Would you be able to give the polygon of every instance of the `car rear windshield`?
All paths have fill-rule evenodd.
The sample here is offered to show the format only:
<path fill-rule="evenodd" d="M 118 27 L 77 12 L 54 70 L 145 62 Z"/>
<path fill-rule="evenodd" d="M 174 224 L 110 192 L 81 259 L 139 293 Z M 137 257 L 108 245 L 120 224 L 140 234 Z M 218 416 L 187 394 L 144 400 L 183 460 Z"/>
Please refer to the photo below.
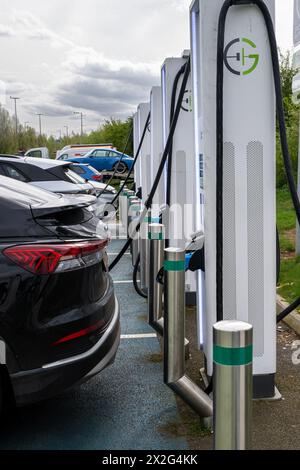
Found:
<path fill-rule="evenodd" d="M 69 182 L 77 184 L 85 184 L 85 180 L 78 174 L 74 171 L 72 170 L 70 165 L 65 165 L 67 166 L 59 166 L 51 167 L 53 168 L 46 170 L 50 173 L 56 176 L 60 179 Z"/>
<path fill-rule="evenodd" d="M 82 166 L 77 165 L 73 165 L 71 166 L 72 172 L 73 170 L 76 174 L 80 175 L 84 175 L 85 173 L 84 168 L 80 167 Z"/>
<path fill-rule="evenodd" d="M 88 168 L 92 173 L 93 171 L 93 174 L 97 175 L 101 175 L 101 173 L 97 170 L 91 166 L 89 165 L 88 164 Z"/>

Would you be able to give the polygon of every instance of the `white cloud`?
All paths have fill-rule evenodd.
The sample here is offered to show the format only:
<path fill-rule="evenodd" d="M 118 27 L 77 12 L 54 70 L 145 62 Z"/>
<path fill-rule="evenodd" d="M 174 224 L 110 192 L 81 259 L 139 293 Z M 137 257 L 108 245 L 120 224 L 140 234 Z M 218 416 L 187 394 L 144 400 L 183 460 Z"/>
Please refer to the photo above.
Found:
<path fill-rule="evenodd" d="M 12 28 L 2 24 L 0 24 L 0 37 L 11 37 L 15 35 L 15 33 L 13 29 Z"/>

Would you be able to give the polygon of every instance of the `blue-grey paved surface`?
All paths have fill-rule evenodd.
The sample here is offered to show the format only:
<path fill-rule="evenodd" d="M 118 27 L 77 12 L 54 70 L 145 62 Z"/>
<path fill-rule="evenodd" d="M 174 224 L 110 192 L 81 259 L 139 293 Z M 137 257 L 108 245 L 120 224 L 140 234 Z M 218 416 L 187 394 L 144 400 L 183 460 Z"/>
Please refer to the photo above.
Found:
<path fill-rule="evenodd" d="M 153 449 L 162 450 L 187 449 L 187 442 L 181 437 L 174 437 L 165 431 L 168 425 L 180 419 L 178 413 L 174 396 L 170 390 L 162 383 L 162 364 L 151 360 L 151 356 L 160 352 L 159 344 L 157 338 L 147 338 L 143 339 L 122 339 L 115 364 L 84 385 L 53 399 L 18 411 L 9 424 L 0 429 L 0 449 L 15 449 L 92 450 Z M 121 307 L 122 334 L 136 334 L 153 333 L 146 323 L 147 306 L 145 300 L 137 296 L 132 284 L 116 284 L 116 291 Z M 124 280 L 132 278 L 131 258 L 127 255 L 113 273 L 114 279 Z M 118 252 L 124 241 L 114 240 L 108 250 L 113 253 Z"/>

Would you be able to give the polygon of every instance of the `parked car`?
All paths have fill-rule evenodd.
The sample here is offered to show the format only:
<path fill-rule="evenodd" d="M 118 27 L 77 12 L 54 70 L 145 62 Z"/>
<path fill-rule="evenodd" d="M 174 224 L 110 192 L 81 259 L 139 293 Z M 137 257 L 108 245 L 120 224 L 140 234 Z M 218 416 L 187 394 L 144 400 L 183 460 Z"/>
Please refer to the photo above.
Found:
<path fill-rule="evenodd" d="M 26 152 L 24 156 L 26 156 L 36 158 L 42 158 L 49 159 L 50 157 L 48 148 L 44 147 L 40 147 L 42 148 L 36 148 L 30 149 Z"/>
<path fill-rule="evenodd" d="M 106 248 L 109 241 L 107 227 L 88 210 L 86 196 L 71 197 L 53 194 L 13 179 L 0 176 L 0 380 L 0 408 L 4 406 L 5 391 L 12 390 L 17 405 L 22 406 L 52 397 L 77 383 L 87 379 L 100 372 L 114 361 L 120 340 L 119 306 L 114 291 L 113 282 L 108 272 Z"/>
<path fill-rule="evenodd" d="M 27 183 L 52 192 L 63 194 L 88 194 L 96 196 L 96 189 L 91 184 L 86 182 L 71 170 L 68 163 L 60 162 L 56 162 L 52 160 L 29 158 L 18 158 L 6 156 L 0 156 L 0 175 L 9 177 L 22 182 Z"/>
<path fill-rule="evenodd" d="M 68 160 L 70 161 L 82 164 L 83 163 L 87 164 L 95 168 L 96 170 L 101 171 L 105 170 L 108 171 L 113 171 L 117 168 L 118 174 L 123 174 L 132 168 L 133 163 L 134 159 L 129 156 L 125 154 L 121 161 L 122 153 L 116 150 L 100 149 L 95 149 L 88 152 L 84 157 L 76 158 L 72 158 Z"/>
<path fill-rule="evenodd" d="M 109 143 L 107 144 L 84 144 L 70 145 L 66 146 L 61 150 L 57 151 L 56 158 L 56 159 L 61 160 L 66 160 L 69 158 L 81 157 L 88 153 L 89 151 L 102 148 L 107 149 L 114 149 L 113 144 Z"/>
<path fill-rule="evenodd" d="M 103 181 L 103 175 L 94 168 L 91 166 L 87 164 L 74 164 L 72 167 L 73 171 L 74 171 L 87 181 L 88 181 L 95 182 L 93 181 L 99 182 Z"/>
<path fill-rule="evenodd" d="M 109 204 L 113 201 L 117 192 L 112 186 L 107 186 L 106 184 L 91 180 L 87 183 L 85 179 L 79 174 L 77 168 L 78 164 L 68 161 L 63 162 L 59 161 L 51 160 L 47 161 L 41 160 L 36 160 L 25 158 L 24 161 L 33 165 L 37 166 L 42 169 L 57 177 L 66 182 L 78 185 L 84 185 L 89 184 L 89 187 L 92 188 L 96 196 L 98 196 L 98 206 Z M 60 192 L 58 191 L 54 191 L 54 189 L 50 189 L 55 192 Z"/>

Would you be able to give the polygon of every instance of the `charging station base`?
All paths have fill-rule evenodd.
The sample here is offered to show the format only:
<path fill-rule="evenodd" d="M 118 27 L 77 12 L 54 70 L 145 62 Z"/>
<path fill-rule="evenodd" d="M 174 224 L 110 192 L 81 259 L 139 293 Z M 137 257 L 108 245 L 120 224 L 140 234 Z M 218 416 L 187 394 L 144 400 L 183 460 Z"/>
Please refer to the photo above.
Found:
<path fill-rule="evenodd" d="M 253 376 L 253 399 L 256 401 L 277 401 L 282 399 L 282 396 L 278 389 L 275 385 L 275 374 L 269 374 L 271 375 Z M 211 378 L 207 376 L 205 369 L 201 367 L 200 371 L 200 375 L 203 381 L 206 388 L 208 387 L 210 382 Z"/>
<path fill-rule="evenodd" d="M 186 306 L 191 307 L 195 307 L 197 304 L 197 296 L 196 292 L 186 292 Z"/>

